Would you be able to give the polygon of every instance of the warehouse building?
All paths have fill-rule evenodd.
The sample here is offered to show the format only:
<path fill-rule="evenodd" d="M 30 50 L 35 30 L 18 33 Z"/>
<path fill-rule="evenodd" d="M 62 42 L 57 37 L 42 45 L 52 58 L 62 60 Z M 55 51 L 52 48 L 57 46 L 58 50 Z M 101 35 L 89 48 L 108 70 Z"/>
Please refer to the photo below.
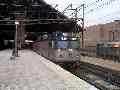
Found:
<path fill-rule="evenodd" d="M 101 24 L 88 27 L 87 27 L 85 32 L 84 33 L 85 41 L 84 45 L 86 46 L 84 47 L 95 47 L 98 42 L 107 42 L 116 41 L 120 41 L 120 20 L 114 20 L 116 21 L 105 24 Z"/>

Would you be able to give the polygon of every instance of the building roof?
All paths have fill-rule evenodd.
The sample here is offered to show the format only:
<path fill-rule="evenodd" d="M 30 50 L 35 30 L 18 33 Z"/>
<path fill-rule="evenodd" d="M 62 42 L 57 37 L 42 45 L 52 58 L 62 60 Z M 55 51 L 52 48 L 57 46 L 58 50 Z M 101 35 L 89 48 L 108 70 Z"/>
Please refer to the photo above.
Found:
<path fill-rule="evenodd" d="M 31 31 L 34 32 L 50 32 L 59 31 L 68 32 L 75 31 L 76 25 L 76 21 L 68 18 L 64 15 L 62 14 L 54 8 L 48 4 L 43 0 L 0 0 L 0 26 L 1 30 L 11 31 L 15 31 L 15 24 L 16 18 L 23 22 L 26 29 L 25 30 L 29 32 Z"/>

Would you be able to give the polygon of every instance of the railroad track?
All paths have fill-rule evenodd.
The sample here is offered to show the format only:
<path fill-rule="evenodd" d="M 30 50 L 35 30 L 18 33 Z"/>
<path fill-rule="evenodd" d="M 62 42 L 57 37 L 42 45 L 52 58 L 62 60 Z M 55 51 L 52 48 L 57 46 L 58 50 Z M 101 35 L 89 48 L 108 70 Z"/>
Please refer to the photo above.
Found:
<path fill-rule="evenodd" d="M 78 69 L 74 68 L 70 69 L 62 67 L 65 69 L 66 69 L 75 75 L 86 81 L 95 86 L 101 90 L 120 90 L 120 73 L 116 72 L 117 71 L 108 70 L 108 69 L 97 66 L 91 64 L 80 62 L 80 67 L 76 68 Z"/>
<path fill-rule="evenodd" d="M 80 65 L 78 66 L 77 67 L 74 65 L 72 64 L 74 63 L 63 63 L 65 62 L 61 63 L 59 63 L 54 62 L 54 63 L 58 64 L 63 68 L 67 70 L 75 75 L 88 82 L 92 84 L 101 90 L 120 90 L 120 71 L 119 73 L 115 71 L 106 69 L 107 68 L 104 68 L 94 65 L 88 63 L 80 62 Z M 38 54 L 42 54 L 38 51 L 41 51 L 38 49 L 34 51 L 37 52 Z M 44 56 L 45 58 L 49 58 L 47 56 L 41 55 Z M 73 65 L 74 66 L 75 66 L 75 67 L 70 67 Z"/>

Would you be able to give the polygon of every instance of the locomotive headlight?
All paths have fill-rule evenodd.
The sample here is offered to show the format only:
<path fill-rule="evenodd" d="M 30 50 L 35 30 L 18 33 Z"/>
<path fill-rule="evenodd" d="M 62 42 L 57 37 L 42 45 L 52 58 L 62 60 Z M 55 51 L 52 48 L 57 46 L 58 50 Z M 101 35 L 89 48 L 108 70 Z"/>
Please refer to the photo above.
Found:
<path fill-rule="evenodd" d="M 66 37 L 62 37 L 61 40 L 67 40 L 67 38 Z"/>
<path fill-rule="evenodd" d="M 74 49 L 69 49 L 67 50 L 72 52 L 73 50 Z"/>
<path fill-rule="evenodd" d="M 76 40 L 76 38 L 72 38 L 72 40 Z"/>
<path fill-rule="evenodd" d="M 79 58 L 81 56 L 77 55 L 76 58 Z"/>
<path fill-rule="evenodd" d="M 61 49 L 58 49 L 58 52 L 61 52 Z"/>

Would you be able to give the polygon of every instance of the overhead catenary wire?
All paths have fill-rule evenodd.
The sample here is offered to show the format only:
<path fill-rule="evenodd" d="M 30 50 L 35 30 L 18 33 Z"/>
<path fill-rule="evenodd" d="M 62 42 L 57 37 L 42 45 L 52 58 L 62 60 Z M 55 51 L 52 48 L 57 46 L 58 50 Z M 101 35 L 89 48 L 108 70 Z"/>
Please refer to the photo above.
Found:
<path fill-rule="evenodd" d="M 120 1 L 118 0 L 108 0 L 103 2 L 99 4 L 97 5 L 99 6 L 94 7 L 94 8 L 89 10 L 89 12 L 86 12 L 85 14 L 86 16 L 90 16 L 88 18 L 90 17 L 91 14 L 92 16 L 92 12 L 94 16 L 96 14 L 99 16 L 97 16 L 96 20 L 98 20 L 98 23 L 105 23 L 110 22 L 114 20 L 120 19 L 119 15 L 120 15 L 119 11 L 120 12 L 119 10 L 120 6 L 119 7 Z M 104 12 L 102 15 L 98 15 L 98 10 L 97 12 L 98 9 L 102 10 L 100 11 L 101 13 Z M 107 13 L 106 11 L 105 13 L 105 9 L 109 10 Z M 104 11 L 102 11 L 103 9 Z M 110 8 L 112 9 L 109 9 Z M 90 19 L 87 19 L 88 20 Z"/>
<path fill-rule="evenodd" d="M 96 0 L 96 1 L 91 3 L 85 4 L 85 14 L 88 14 L 98 9 L 103 8 L 106 6 L 111 5 L 109 4 L 113 4 L 111 3 L 118 0 L 106 0 L 108 1 L 100 0 Z M 78 12 L 81 10 L 82 10 L 82 5 L 81 5 L 76 8 Z M 74 11 L 69 15 L 71 16 L 76 12 Z M 91 7 L 92 7 L 92 8 L 91 9 Z"/>
<path fill-rule="evenodd" d="M 88 14 L 98 9 L 104 8 L 105 6 L 107 6 L 113 3 L 114 1 L 117 1 L 117 0 L 107 0 L 107 1 L 100 0 L 104 2 L 100 2 L 98 3 L 98 2 L 97 3 L 94 3 L 94 5 L 93 4 L 87 5 L 87 7 L 85 7 L 85 8 L 87 12 L 85 12 L 85 14 Z M 94 8 L 90 8 L 90 6 Z M 93 6 L 91 6 L 91 5 L 93 5 Z M 88 9 L 88 11 L 87 10 Z M 90 8 L 90 9 L 89 9 Z"/>

